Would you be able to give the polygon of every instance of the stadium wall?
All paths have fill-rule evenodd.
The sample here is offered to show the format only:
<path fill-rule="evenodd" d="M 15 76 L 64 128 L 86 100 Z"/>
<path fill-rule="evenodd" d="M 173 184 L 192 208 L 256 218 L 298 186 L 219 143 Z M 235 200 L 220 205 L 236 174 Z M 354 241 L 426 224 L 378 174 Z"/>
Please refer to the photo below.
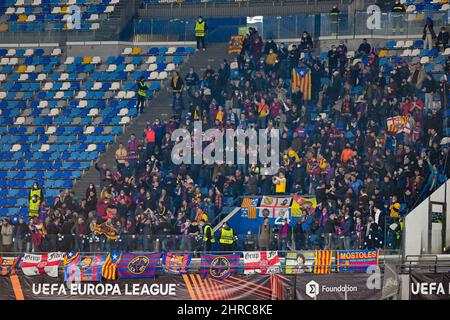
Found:
<path fill-rule="evenodd" d="M 430 202 L 448 203 L 450 200 L 450 179 L 440 187 L 429 197 L 420 204 L 411 212 L 406 216 L 404 232 L 404 256 L 419 255 L 423 253 L 434 253 L 432 254 L 442 253 L 442 228 L 445 222 L 446 233 L 445 247 L 449 248 L 450 242 L 450 219 L 443 219 L 443 224 L 439 223 L 432 223 L 431 236 L 431 252 L 426 252 L 429 244 L 429 220 Z M 433 211 L 438 212 L 442 210 L 439 205 L 434 204 L 430 207 Z M 445 217 L 445 211 L 442 216 Z"/>

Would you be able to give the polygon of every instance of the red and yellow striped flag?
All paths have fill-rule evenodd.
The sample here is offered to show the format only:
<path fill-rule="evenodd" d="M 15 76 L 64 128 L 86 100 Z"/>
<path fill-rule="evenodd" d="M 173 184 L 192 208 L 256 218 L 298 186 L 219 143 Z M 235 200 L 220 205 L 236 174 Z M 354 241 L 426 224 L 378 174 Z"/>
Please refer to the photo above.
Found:
<path fill-rule="evenodd" d="M 258 198 L 244 198 L 241 205 L 242 208 L 247 208 L 248 212 L 248 219 L 256 219 L 257 213 Z"/>
<path fill-rule="evenodd" d="M 314 268 L 313 272 L 316 274 L 330 274 L 331 272 L 331 268 L 333 253 L 333 251 L 329 250 L 318 250 L 315 255 Z"/>
<path fill-rule="evenodd" d="M 310 69 L 306 68 L 300 68 L 294 67 L 292 70 L 292 90 L 296 89 L 297 87 L 303 94 L 303 99 L 306 100 L 311 100 L 311 96 L 312 96 L 311 92 L 312 86 L 311 72 Z"/>
<path fill-rule="evenodd" d="M 102 267 L 102 277 L 109 280 L 116 280 L 117 278 L 117 267 L 119 260 L 120 262 L 121 253 L 117 252 L 110 252 L 107 257 Z"/>

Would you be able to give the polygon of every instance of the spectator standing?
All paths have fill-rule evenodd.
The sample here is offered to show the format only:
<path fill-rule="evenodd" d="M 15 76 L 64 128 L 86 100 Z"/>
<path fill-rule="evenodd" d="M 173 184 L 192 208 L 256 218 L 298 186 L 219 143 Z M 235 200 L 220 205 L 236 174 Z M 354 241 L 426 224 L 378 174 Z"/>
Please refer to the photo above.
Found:
<path fill-rule="evenodd" d="M 399 32 L 399 34 L 403 34 L 404 30 L 404 26 L 403 25 L 404 21 L 403 17 L 406 11 L 405 5 L 401 3 L 400 0 L 396 0 L 396 1 L 392 8 L 391 7 L 392 27 L 392 31 L 394 35 L 397 33 L 397 29 Z"/>
<path fill-rule="evenodd" d="M 443 26 L 440 31 L 437 37 L 437 43 L 438 47 L 442 47 L 443 51 L 444 50 L 448 47 L 449 39 L 449 33 L 446 28 L 447 27 Z"/>
<path fill-rule="evenodd" d="M 125 165 L 127 162 L 127 158 L 128 154 L 127 150 L 123 145 L 123 143 L 120 143 L 118 148 L 115 153 L 115 157 L 118 171 L 122 173 L 123 175 L 123 172 Z"/>
<path fill-rule="evenodd" d="M 206 34 L 208 27 L 206 21 L 204 21 L 202 16 L 198 16 L 195 27 L 195 34 L 197 45 L 197 49 L 195 50 L 199 51 L 201 48 L 204 52 L 206 50 L 205 41 Z"/>
<path fill-rule="evenodd" d="M 424 41 L 424 49 L 432 50 L 433 48 L 433 42 L 436 38 L 436 35 L 434 29 L 434 25 L 433 20 L 429 17 L 427 17 L 423 30 L 423 33 L 422 38 Z"/>
<path fill-rule="evenodd" d="M 334 36 L 338 36 L 339 32 L 339 19 L 340 11 L 336 3 L 332 8 L 330 12 L 331 24 L 331 31 L 332 29 L 331 35 Z"/>
<path fill-rule="evenodd" d="M 145 106 L 145 102 L 147 93 L 148 87 L 145 83 L 145 79 L 144 77 L 140 77 L 138 82 L 137 83 L 137 98 L 138 96 L 137 103 L 136 107 L 138 111 L 138 112 L 142 114 Z"/>
<path fill-rule="evenodd" d="M 270 244 L 272 240 L 273 236 L 272 235 L 272 229 L 270 225 L 269 226 L 269 222 L 268 218 L 264 218 L 264 223 L 259 226 L 258 237 L 258 244 L 259 250 L 263 251 L 270 250 L 271 248 Z"/>
<path fill-rule="evenodd" d="M 1 231 L 2 241 L 2 251 L 5 252 L 11 252 L 12 248 L 13 230 L 12 226 L 9 222 L 8 219 L 4 219 L 2 225 Z"/>

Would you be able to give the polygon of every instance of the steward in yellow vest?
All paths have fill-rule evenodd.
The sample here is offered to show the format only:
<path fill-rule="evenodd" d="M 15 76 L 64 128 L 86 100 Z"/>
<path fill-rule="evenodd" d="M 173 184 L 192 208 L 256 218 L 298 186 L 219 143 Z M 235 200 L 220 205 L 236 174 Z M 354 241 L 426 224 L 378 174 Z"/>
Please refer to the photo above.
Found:
<path fill-rule="evenodd" d="M 35 217 L 39 217 L 39 212 L 40 200 L 39 200 L 37 195 L 33 195 L 29 203 L 29 217 L 31 218 Z"/>
<path fill-rule="evenodd" d="M 207 29 L 207 25 L 206 23 L 201 16 L 199 16 L 196 23 L 195 28 L 195 35 L 197 42 L 197 50 L 203 49 L 204 52 L 205 50 L 205 41 L 204 41 L 206 34 Z"/>
<path fill-rule="evenodd" d="M 222 251 L 232 251 L 233 249 L 234 237 L 234 233 L 232 228 L 230 228 L 227 222 L 225 222 L 220 232 L 219 243 Z"/>
<path fill-rule="evenodd" d="M 211 244 L 215 242 L 214 233 L 212 228 L 210 224 L 204 219 L 202 219 L 200 223 L 201 223 L 202 228 L 203 232 L 203 238 L 204 250 L 205 252 L 209 252 L 211 249 Z"/>

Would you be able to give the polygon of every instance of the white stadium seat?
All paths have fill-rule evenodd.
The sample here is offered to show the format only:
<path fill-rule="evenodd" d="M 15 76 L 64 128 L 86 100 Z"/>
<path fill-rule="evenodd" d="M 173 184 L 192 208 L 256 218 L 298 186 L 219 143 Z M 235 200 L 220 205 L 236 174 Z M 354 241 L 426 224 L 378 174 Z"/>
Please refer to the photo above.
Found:
<path fill-rule="evenodd" d="M 151 73 L 149 77 L 149 80 L 157 80 L 158 78 L 158 74 L 160 74 L 156 71 L 155 71 L 151 72 Z"/>
<path fill-rule="evenodd" d="M 86 127 L 86 128 L 83 133 L 87 135 L 90 134 L 91 134 L 95 131 L 95 127 L 93 126 L 90 126 Z"/>
<path fill-rule="evenodd" d="M 34 54 L 34 50 L 32 49 L 26 49 L 26 50 L 24 54 L 25 57 L 28 57 L 33 55 Z"/>
<path fill-rule="evenodd" d="M 89 110 L 88 116 L 90 117 L 94 117 L 98 115 L 99 114 L 99 110 L 97 108 L 93 108 Z"/>
<path fill-rule="evenodd" d="M 124 55 L 130 55 L 132 52 L 132 48 L 130 47 L 128 47 L 124 49 L 122 53 Z"/>
<path fill-rule="evenodd" d="M 60 111 L 60 109 L 56 108 L 52 108 L 49 113 L 48 116 L 54 117 L 59 115 Z"/>
<path fill-rule="evenodd" d="M 18 116 L 14 123 L 16 125 L 20 125 L 24 124 L 26 119 L 24 118 L 26 117 L 21 116 L 19 118 Z"/>
<path fill-rule="evenodd" d="M 67 57 L 64 63 L 64 64 L 68 65 L 66 64 L 73 64 L 75 59 L 76 58 L 72 56 L 68 56 L 70 57 Z"/>
<path fill-rule="evenodd" d="M 45 134 L 54 134 L 56 131 L 56 126 L 49 126 L 46 131 Z"/>
<path fill-rule="evenodd" d="M 15 144 L 11 147 L 10 151 L 13 152 L 19 152 L 17 151 L 21 150 L 21 145 L 19 144 Z"/>
<path fill-rule="evenodd" d="M 57 56 L 61 55 L 62 52 L 60 48 L 54 48 L 51 54 L 51 56 Z"/>
<path fill-rule="evenodd" d="M 167 79 L 168 75 L 167 72 L 163 71 L 164 72 L 160 72 L 158 76 L 158 80 L 163 80 Z"/>
<path fill-rule="evenodd" d="M 89 144 L 85 151 L 87 152 L 91 152 L 96 150 L 97 149 L 97 145 L 95 144 Z"/>
<path fill-rule="evenodd" d="M 46 152 L 50 149 L 50 145 L 48 144 L 42 144 L 40 150 L 38 151 L 42 152 Z"/>
<path fill-rule="evenodd" d="M 156 62 L 156 57 L 154 56 L 149 56 L 145 63 L 150 64 L 152 64 Z"/>
<path fill-rule="evenodd" d="M 124 125 L 130 123 L 130 117 L 128 116 L 124 116 L 126 117 L 122 117 L 121 122 L 120 120 L 119 124 Z"/>
<path fill-rule="evenodd" d="M 112 91 L 115 91 L 120 89 L 120 83 L 118 82 L 113 82 L 111 85 L 110 89 L 108 90 Z"/>

